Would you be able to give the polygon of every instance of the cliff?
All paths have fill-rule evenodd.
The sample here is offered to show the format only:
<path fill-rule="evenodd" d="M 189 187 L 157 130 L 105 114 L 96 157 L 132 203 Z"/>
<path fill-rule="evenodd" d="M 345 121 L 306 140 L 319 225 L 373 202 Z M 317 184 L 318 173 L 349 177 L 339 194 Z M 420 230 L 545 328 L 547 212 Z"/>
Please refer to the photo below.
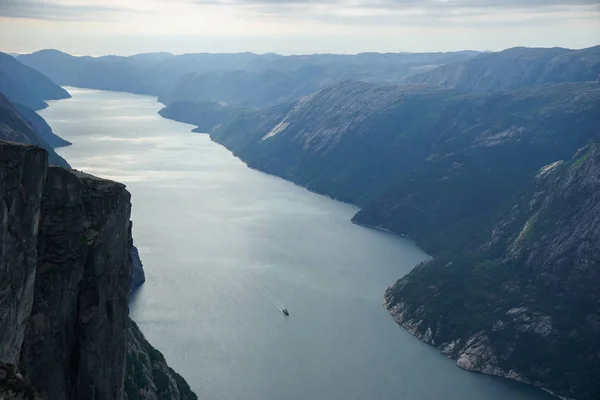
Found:
<path fill-rule="evenodd" d="M 125 393 L 124 400 L 169 400 L 173 399 L 188 400 L 197 400 L 197 396 L 193 393 L 185 380 L 167 365 L 163 355 L 149 344 L 142 333 L 134 322 L 130 321 L 128 330 L 129 342 L 127 353 L 127 368 L 128 372 L 125 381 L 124 389 Z"/>
<path fill-rule="evenodd" d="M 136 246 L 132 245 L 130 251 L 130 256 L 132 264 L 131 282 L 130 289 L 130 293 L 134 292 L 138 288 L 145 282 L 145 273 L 143 269 L 143 264 L 139 255 L 139 252 Z"/>
<path fill-rule="evenodd" d="M 600 398 L 600 343 L 596 340 L 600 332 L 600 190 L 600 145 L 592 144 L 579 151 L 570 162 L 557 161 L 540 169 L 530 186 L 507 213 L 497 220 L 489 235 L 475 252 L 458 253 L 422 264 L 387 290 L 384 303 L 396 321 L 421 340 L 436 346 L 463 368 L 518 380 L 544 388 L 562 397 L 588 400 Z"/>
<path fill-rule="evenodd" d="M 132 249 L 130 214 L 130 196 L 124 185 L 60 167 L 48 167 L 46 151 L 33 146 L 0 141 L 0 190 L 3 221 L 0 262 L 0 362 L 18 365 L 25 382 L 43 399 L 123 399 L 125 378 L 134 373 L 127 361 L 127 352 L 142 345 L 149 346 L 128 318 L 128 300 L 131 279 Z M 155 362 L 172 380 L 184 381 L 168 369 L 164 358 Z M 154 382 L 156 376 L 143 374 L 144 382 Z M 187 397 L 170 397 L 174 399 L 194 397 L 182 390 Z"/>
<path fill-rule="evenodd" d="M 49 167 L 44 189 L 39 229 L 38 256 L 34 289 L 34 301 L 23 346 L 21 364 L 24 372 L 42 396 L 52 399 L 73 398 L 102 399 L 121 399 L 127 341 L 128 303 L 131 269 L 129 254 L 131 239 L 129 228 L 130 196 L 123 185 L 57 167 Z"/>
<path fill-rule="evenodd" d="M 0 362 L 15 364 L 19 361 L 20 351 L 33 303 L 33 290 L 37 260 L 37 243 L 41 205 L 41 201 L 47 168 L 47 153 L 37 147 L 26 145 L 7 144 L 3 143 L 0 148 L 0 182 L 2 226 L 0 233 L 0 304 Z"/>

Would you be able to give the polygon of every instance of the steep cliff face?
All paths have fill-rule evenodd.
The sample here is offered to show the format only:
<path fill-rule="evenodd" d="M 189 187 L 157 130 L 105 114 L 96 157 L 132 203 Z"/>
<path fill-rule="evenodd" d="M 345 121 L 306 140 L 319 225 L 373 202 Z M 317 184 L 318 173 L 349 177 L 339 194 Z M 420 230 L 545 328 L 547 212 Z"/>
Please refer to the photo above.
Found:
<path fill-rule="evenodd" d="M 127 353 L 127 374 L 124 389 L 125 393 L 124 400 L 197 400 L 197 396 L 193 393 L 185 380 L 167 365 L 163 355 L 149 344 L 142 333 L 134 322 L 130 321 L 128 330 L 129 342 Z"/>
<path fill-rule="evenodd" d="M 40 228 L 39 257 L 34 293 L 35 298 L 23 350 L 23 369 L 40 394 L 51 399 L 59 398 L 120 399 L 124 374 L 128 307 L 127 303 L 130 283 L 131 263 L 129 253 L 131 242 L 129 226 L 130 196 L 124 185 L 56 167 L 50 167 L 44 190 Z"/>
<path fill-rule="evenodd" d="M 0 363 L 0 399 L 5 400 L 38 400 L 39 398 L 29 383 L 23 379 L 22 375 L 20 375 L 14 365 Z"/>
<path fill-rule="evenodd" d="M 125 378 L 136 372 L 136 377 L 127 389 L 135 390 L 153 386 L 163 393 L 162 378 L 175 382 L 177 390 L 168 391 L 174 400 L 195 398 L 181 377 L 169 368 L 163 358 L 154 360 L 150 369 L 135 372 L 132 363 L 126 363 L 127 355 L 151 347 L 128 318 L 128 298 L 130 290 L 132 255 L 130 212 L 130 196 L 124 185 L 60 167 L 47 167 L 47 152 L 37 147 L 16 143 L 0 142 L 0 208 L 2 219 L 0 238 L 0 362 L 14 365 L 0 368 L 0 398 L 29 399 L 35 391 L 41 399 L 60 400 L 85 399 L 108 400 L 123 399 Z M 15 373 L 15 365 L 19 366 L 21 376 Z"/>
<path fill-rule="evenodd" d="M 0 215 L 2 219 L 0 230 L 0 362 L 15 364 L 19 361 L 19 355 L 33 301 L 33 290 L 37 257 L 36 247 L 40 214 L 41 200 L 47 165 L 47 153 L 39 148 L 32 146 L 2 143 L 0 147 Z"/>
<path fill-rule="evenodd" d="M 145 281 L 145 273 L 143 268 L 143 264 L 140 257 L 137 247 L 132 245 L 130 250 L 130 254 L 132 265 L 130 292 L 131 293 L 141 286 Z"/>
<path fill-rule="evenodd" d="M 589 400 L 600 398 L 600 343 L 596 340 L 600 332 L 600 194 L 600 145 L 593 144 L 578 152 L 570 162 L 557 161 L 542 168 L 535 177 L 535 181 L 510 210 L 498 220 L 489 235 L 476 252 L 458 253 L 422 264 L 387 290 L 384 303 L 396 321 L 420 339 L 436 346 L 449 356 L 458 359 L 457 364 L 462 368 L 515 379 L 542 387 L 564 397 Z"/>

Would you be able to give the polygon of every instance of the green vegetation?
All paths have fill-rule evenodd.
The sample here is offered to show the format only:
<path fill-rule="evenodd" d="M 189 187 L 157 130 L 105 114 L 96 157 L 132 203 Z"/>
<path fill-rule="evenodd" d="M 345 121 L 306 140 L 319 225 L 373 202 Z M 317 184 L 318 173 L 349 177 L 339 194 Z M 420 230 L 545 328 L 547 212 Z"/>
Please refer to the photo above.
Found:
<path fill-rule="evenodd" d="M 496 233 L 494 247 L 488 245 L 494 234 L 482 237 L 476 244 L 476 252 L 461 250 L 435 259 L 415 269 L 387 291 L 386 298 L 391 308 L 397 303 L 407 304 L 405 321 L 423 321 L 418 330 L 421 335 L 430 327 L 436 344 L 443 349 L 445 344 L 459 340 L 451 355 L 458 358 L 470 337 L 483 331 L 496 358 L 494 366 L 504 371 L 514 371 L 532 382 L 569 398 L 594 399 L 600 395 L 600 382 L 590 377 L 600 375 L 600 343 L 596 340 L 600 327 L 600 296 L 600 254 L 598 250 L 599 234 L 592 229 L 600 219 L 596 209 L 600 196 L 600 188 L 594 179 L 588 179 L 600 172 L 600 145 L 590 145 L 563 168 L 555 168 L 532 185 L 507 212 L 497 218 L 488 231 Z"/>

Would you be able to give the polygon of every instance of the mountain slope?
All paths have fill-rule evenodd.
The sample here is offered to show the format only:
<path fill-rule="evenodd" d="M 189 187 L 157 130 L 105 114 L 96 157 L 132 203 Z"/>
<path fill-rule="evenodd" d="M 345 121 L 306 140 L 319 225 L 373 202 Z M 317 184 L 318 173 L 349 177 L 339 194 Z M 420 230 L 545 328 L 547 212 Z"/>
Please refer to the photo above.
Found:
<path fill-rule="evenodd" d="M 396 321 L 422 340 L 436 346 L 449 356 L 458 359 L 458 365 L 463 368 L 512 378 L 546 388 L 561 396 L 586 400 L 597 399 L 600 395 L 600 343 L 596 340 L 600 332 L 600 199 L 600 145 L 593 144 L 578 152 L 570 162 L 557 161 L 541 169 L 535 177 L 535 181 L 507 213 L 499 219 L 480 249 L 473 253 L 459 253 L 422 264 L 389 288 L 385 296 L 385 304 Z"/>
<path fill-rule="evenodd" d="M 519 47 L 510 49 L 495 53 L 485 53 L 460 63 L 448 64 L 424 73 L 414 75 L 407 80 L 413 83 L 427 83 L 443 87 L 456 89 L 465 92 L 489 92 L 501 90 L 513 90 L 525 87 L 543 85 L 564 82 L 574 82 L 597 81 L 600 76 L 600 45 L 582 50 L 571 50 L 559 48 L 543 48 L 535 49 Z"/>
<path fill-rule="evenodd" d="M 71 96 L 63 89 L 55 84 L 48 78 L 37 71 L 19 62 L 14 57 L 0 52 L 0 92 L 4 93 L 10 100 L 16 103 L 22 104 L 32 109 L 37 110 L 44 108 L 48 105 L 43 100 L 53 100 L 67 98 Z"/>
<path fill-rule="evenodd" d="M 43 148 L 48 151 L 48 161 L 52 164 L 64 167 L 69 167 L 68 163 L 54 151 L 50 145 L 45 141 L 30 122 L 20 114 L 12 103 L 0 92 L 0 140 L 11 141 L 36 145 Z M 39 119 L 36 124 L 40 124 Z"/>
<path fill-rule="evenodd" d="M 598 334 L 598 205 L 598 145 L 591 145 L 562 167 L 543 167 L 572 156 L 581 147 L 600 142 L 600 85 L 595 83 L 565 83 L 490 94 L 466 94 L 420 86 L 401 87 L 348 81 L 330 86 L 313 95 L 266 110 L 245 110 L 232 120 L 215 125 L 209 136 L 230 149 L 251 167 L 288 179 L 311 189 L 363 207 L 353 221 L 411 236 L 427 251 L 437 256 L 431 263 L 420 266 L 388 291 L 385 302 L 398 322 L 414 334 L 460 360 L 461 367 L 532 383 L 566 397 L 586 399 L 597 398 L 598 348 L 592 338 Z M 530 183 L 538 173 L 536 187 Z"/>
<path fill-rule="evenodd" d="M 260 55 L 251 53 L 225 54 L 187 54 L 175 56 L 168 54 L 145 54 L 128 57 L 107 56 L 103 57 L 76 57 L 54 50 L 43 50 L 32 54 L 18 56 L 20 61 L 42 72 L 60 84 L 65 85 L 157 95 L 162 103 L 169 104 L 181 101 L 209 101 L 222 102 L 243 106 L 270 106 L 311 93 L 330 83 L 346 79 L 358 79 L 376 82 L 401 82 L 408 76 L 421 70 L 448 63 L 462 61 L 473 57 L 477 52 L 394 54 L 365 53 L 356 55 L 341 55 L 325 54 L 294 56 L 283 56 L 275 54 Z"/>
<path fill-rule="evenodd" d="M 600 92 L 600 84 L 566 84 L 488 95 L 464 95 L 451 91 L 415 86 L 401 87 L 348 81 L 330 86 L 315 94 L 292 103 L 258 111 L 246 111 L 233 120 L 225 122 L 211 132 L 211 137 L 228 148 L 254 168 L 286 178 L 315 191 L 365 207 L 399 184 L 403 185 L 416 176 L 429 179 L 443 179 L 456 163 L 468 163 L 462 171 L 488 171 L 477 166 L 485 166 L 496 174 L 507 168 L 514 168 L 519 177 L 518 168 L 528 168 L 532 171 L 557 158 L 567 157 L 597 133 Z M 368 218 L 385 228 L 410 234 L 405 223 L 401 229 L 387 214 L 379 220 L 374 215 Z M 527 178 L 508 180 L 507 185 L 524 185 Z M 576 120 L 579 128 L 574 131 L 569 129 Z M 519 158 L 516 165 L 511 158 Z M 450 218 L 459 218 L 456 213 Z"/>
<path fill-rule="evenodd" d="M 51 127 L 48 124 L 40 115 L 31 109 L 20 104 L 14 103 L 14 106 L 21 116 L 27 120 L 45 142 L 53 148 L 61 147 L 71 145 L 71 143 L 54 134 Z"/>

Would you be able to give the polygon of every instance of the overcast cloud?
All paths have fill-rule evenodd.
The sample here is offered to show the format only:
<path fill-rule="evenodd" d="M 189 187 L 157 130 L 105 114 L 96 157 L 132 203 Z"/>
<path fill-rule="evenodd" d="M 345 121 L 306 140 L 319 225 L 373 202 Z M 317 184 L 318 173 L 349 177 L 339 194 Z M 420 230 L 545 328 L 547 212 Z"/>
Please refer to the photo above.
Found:
<path fill-rule="evenodd" d="M 578 48 L 600 44 L 600 0 L 397 0 L 170 0 L 0 0 L 0 51 L 27 52 L 50 47 L 78 54 L 130 54 L 149 51 L 193 52 L 208 51 L 247 51 L 285 53 L 387 51 L 443 51 L 465 49 L 496 50 L 517 45 L 536 46 L 558 46 Z"/>

